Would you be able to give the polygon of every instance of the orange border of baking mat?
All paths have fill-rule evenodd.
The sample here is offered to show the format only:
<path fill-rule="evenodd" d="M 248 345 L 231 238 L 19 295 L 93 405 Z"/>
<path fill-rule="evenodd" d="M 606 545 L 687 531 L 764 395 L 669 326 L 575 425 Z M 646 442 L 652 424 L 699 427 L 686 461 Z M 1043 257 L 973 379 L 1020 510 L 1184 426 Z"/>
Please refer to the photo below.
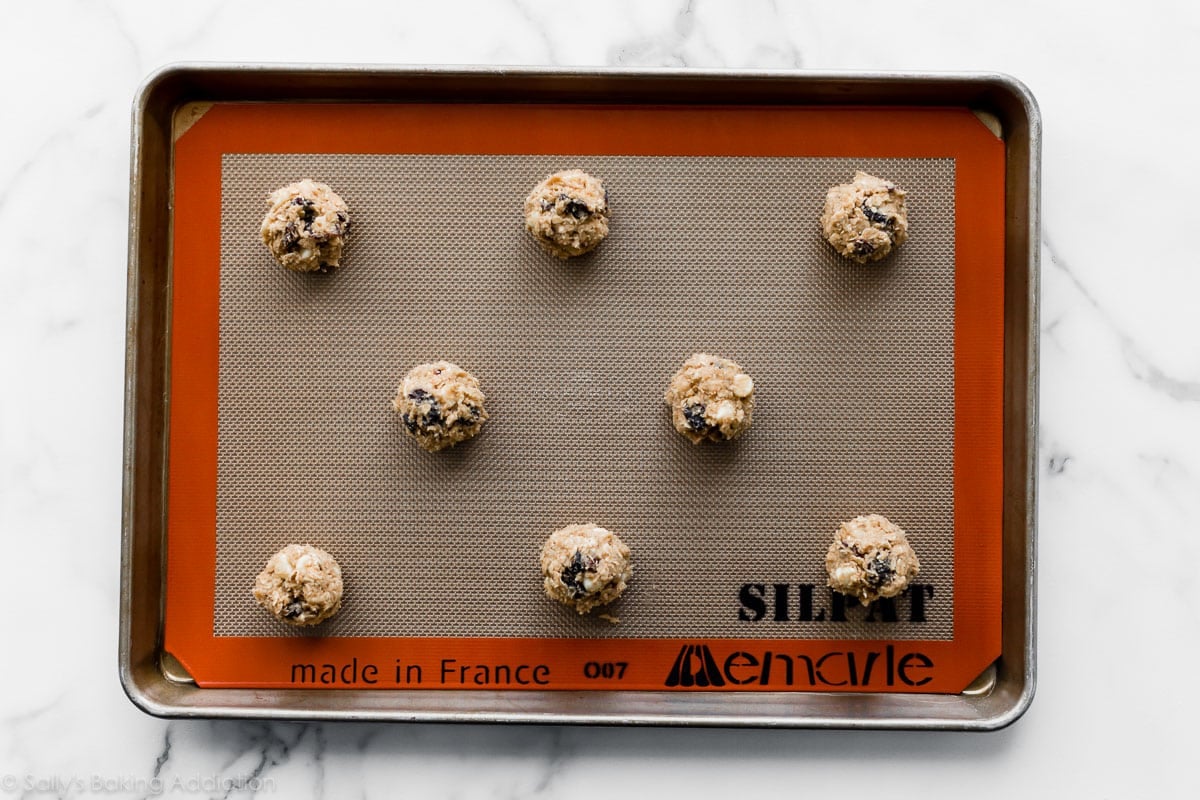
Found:
<path fill-rule="evenodd" d="M 917 108 L 655 107 L 631 106 L 230 104 L 214 106 L 176 142 L 169 454 L 167 572 L 164 645 L 203 687 L 277 687 L 589 689 L 672 689 L 960 692 L 1000 654 L 1001 583 L 1004 182 L 1004 146 L 967 109 Z M 558 138 L 530 136 L 528 131 L 570 129 L 572 151 L 602 155 L 874 157 L 954 158 L 956 226 L 956 257 L 954 490 L 955 560 L 954 640 L 897 642 L 777 639 L 661 640 L 588 640 L 586 648 L 566 646 L 563 639 L 425 638 L 214 637 L 212 630 L 215 593 L 221 157 L 223 153 L 557 154 L 563 147 Z M 461 665 L 508 665 L 506 670 L 459 672 Z M 784 685 L 787 663 L 768 652 L 788 656 L 795 669 L 793 686 Z M 315 664 L 314 672 L 300 671 L 300 683 L 293 682 L 294 664 Z M 590 679 L 584 673 L 611 669 L 615 677 Z M 761 680 L 764 660 L 773 664 L 768 682 Z M 453 680 L 443 682 L 448 659 Z M 587 665 L 625 663 L 625 668 Z"/>

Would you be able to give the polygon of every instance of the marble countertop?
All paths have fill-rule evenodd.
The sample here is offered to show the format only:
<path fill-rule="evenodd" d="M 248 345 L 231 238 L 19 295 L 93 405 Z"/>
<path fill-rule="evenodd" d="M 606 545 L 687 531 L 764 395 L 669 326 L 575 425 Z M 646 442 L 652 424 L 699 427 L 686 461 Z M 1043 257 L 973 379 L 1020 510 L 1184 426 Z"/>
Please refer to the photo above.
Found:
<path fill-rule="evenodd" d="M 10 608 L 0 674 L 0 797 L 154 796 L 243 797 L 532 797 L 613 788 L 637 796 L 724 797 L 753 788 L 769 796 L 827 796 L 848 790 L 941 796 L 1156 796 L 1195 783 L 1186 777 L 1200 702 L 1189 683 L 1200 652 L 1194 601 L 1200 454 L 1200 340 L 1194 307 L 1200 284 L 1190 200 L 1170 197 L 1172 182 L 1200 172 L 1194 77 L 1200 67 L 1200 5 L 1162 0 L 1100 8 L 1064 2 L 791 3 L 785 0 L 658 2 L 619 0 L 576 8 L 532 0 L 344 3 L 305 8 L 200 0 L 190 3 L 49 1 L 11 5 L 0 33 L 5 148 L 0 149 L 0 217 L 4 239 L 0 365 L 0 511 Z M 1044 119 L 1038 697 L 1024 719 L 997 734 L 885 733 L 163 721 L 142 714 L 123 695 L 116 672 L 129 125 L 131 100 L 142 78 L 161 65 L 181 60 L 739 67 L 835 70 L 995 70 L 1013 74 L 1033 89 Z"/>

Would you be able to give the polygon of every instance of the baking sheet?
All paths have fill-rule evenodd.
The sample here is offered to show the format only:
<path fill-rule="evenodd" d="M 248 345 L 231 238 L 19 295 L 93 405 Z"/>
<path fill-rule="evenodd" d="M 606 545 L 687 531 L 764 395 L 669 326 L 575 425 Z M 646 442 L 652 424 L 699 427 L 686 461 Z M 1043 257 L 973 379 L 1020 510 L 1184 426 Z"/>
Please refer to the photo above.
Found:
<path fill-rule="evenodd" d="M 495 710 L 508 689 L 519 689 L 556 719 L 606 718 L 606 714 L 569 712 L 544 689 L 602 689 L 605 713 L 636 714 L 646 704 L 625 690 L 789 691 L 877 691 L 889 714 L 920 715 L 922 706 L 885 699 L 896 692 L 956 692 L 971 684 L 969 697 L 1005 684 L 1002 664 L 995 680 L 975 681 L 1000 651 L 1001 384 L 1007 381 L 1002 335 L 1005 297 L 1002 142 L 966 108 L 881 109 L 823 108 L 371 104 L 350 106 L 305 103 L 250 105 L 216 103 L 176 142 L 170 357 L 170 411 L 164 659 L 195 680 L 214 704 L 246 687 L 324 708 L 323 689 L 440 689 L 444 703 L 415 690 L 406 700 L 367 700 L 358 694 L 343 695 L 360 714 L 383 705 L 408 708 L 426 718 L 513 718 Z M 887 633 L 899 622 L 876 607 L 863 622 L 880 625 L 878 638 L 799 636 L 781 627 L 773 636 L 695 637 L 452 635 L 339 636 L 220 635 L 215 631 L 221 422 L 223 164 L 232 153 L 256 157 L 294 149 L 291 155 L 460 156 L 563 158 L 556 141 L 528 133 L 552 128 L 570 131 L 575 156 L 602 159 L 620 157 L 755 159 L 940 160 L 953 162 L 954 225 L 969 234 L 954 236 L 953 393 L 953 638 L 901 639 Z M 477 665 L 543 661 L 545 680 L 522 686 L 447 676 L 446 663 Z M 396 660 L 395 681 L 305 682 L 304 664 L 387 666 Z M 765 706 L 748 700 L 724 713 L 707 701 L 679 702 L 662 698 L 663 707 L 684 715 L 652 713 L 644 719 L 731 719 Z M 804 583 L 748 583 L 741 589 L 792 590 L 802 612 Z M 442 680 L 403 681 L 401 664 L 436 676 L 440 661 Z M 848 630 L 854 617 L 835 601 L 825 611 Z M 719 665 L 724 682 L 695 680 L 710 660 Z M 260 408 L 259 425 L 270 427 L 279 408 Z M 781 618 L 777 601 L 770 623 L 803 621 Z M 610 680 L 604 665 L 628 667 Z M 279 139 L 280 130 L 303 131 L 304 136 Z M 713 547 L 708 556 L 725 559 L 729 549 Z M 767 663 L 782 664 L 767 679 Z M 698 262 L 717 254 L 696 252 Z"/>

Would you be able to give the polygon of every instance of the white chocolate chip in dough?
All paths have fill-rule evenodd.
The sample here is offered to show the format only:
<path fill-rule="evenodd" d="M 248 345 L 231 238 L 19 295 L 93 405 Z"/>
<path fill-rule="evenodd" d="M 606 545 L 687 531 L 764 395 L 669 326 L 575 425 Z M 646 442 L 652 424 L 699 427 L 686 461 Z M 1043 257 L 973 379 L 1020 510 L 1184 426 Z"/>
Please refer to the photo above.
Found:
<path fill-rule="evenodd" d="M 275 555 L 271 563 L 271 569 L 275 574 L 283 576 L 290 575 L 293 569 L 292 565 L 286 556 L 285 552 L 281 551 Z"/>
<path fill-rule="evenodd" d="M 720 403 L 713 415 L 713 419 L 717 424 L 731 420 L 735 415 L 735 409 L 734 404 L 727 400 Z"/>

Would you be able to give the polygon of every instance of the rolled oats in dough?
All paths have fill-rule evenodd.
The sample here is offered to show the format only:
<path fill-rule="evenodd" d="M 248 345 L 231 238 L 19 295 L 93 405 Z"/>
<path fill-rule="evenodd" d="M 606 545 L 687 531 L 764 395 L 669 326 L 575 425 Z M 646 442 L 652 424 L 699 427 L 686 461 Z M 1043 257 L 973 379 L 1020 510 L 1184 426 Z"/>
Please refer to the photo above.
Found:
<path fill-rule="evenodd" d="M 545 592 L 550 598 L 573 608 L 581 615 L 597 607 L 611 603 L 623 593 L 632 574 L 630 550 L 617 535 L 593 523 L 571 525 L 555 531 L 545 543 L 541 556 L 541 567 Z"/>
<path fill-rule="evenodd" d="M 261 232 L 262 240 L 279 263 L 290 270 L 302 272 L 328 272 L 338 267 L 350 228 L 349 210 L 345 202 L 328 185 L 306 179 L 279 189 L 268 197 L 269 210 L 262 223 Z"/>
<path fill-rule="evenodd" d="M 734 361 L 698 352 L 686 360 L 680 370 L 673 376 L 665 393 L 665 401 L 670 406 L 675 429 L 695 443 L 733 439 L 743 433 L 750 427 L 754 401 L 754 382 Z"/>
<path fill-rule="evenodd" d="M 552 174 L 536 186 L 526 199 L 524 208 L 526 228 L 538 243 L 549 253 L 563 260 L 593 250 L 609 232 L 609 213 L 606 190 L 600 180 L 580 170 L 568 170 Z"/>
<path fill-rule="evenodd" d="M 859 171 L 851 183 L 833 187 L 828 190 L 823 214 L 820 220 L 824 236 L 841 255 L 863 264 L 884 258 L 907 239 L 907 216 L 904 191 L 891 183 Z"/>
<path fill-rule="evenodd" d="M 394 410 L 400 414 L 407 433 L 412 436 L 423 449 L 433 452 L 451 446 L 477 435 L 488 416 L 484 406 L 485 396 L 481 391 L 479 381 L 470 373 L 453 363 L 444 360 L 415 366 L 405 377 L 392 402 Z"/>
<path fill-rule="evenodd" d="M 297 626 L 313 626 L 331 617 L 340 609 L 343 592 L 341 570 L 335 559 L 327 552 L 311 545 L 289 544 L 273 556 L 256 579 L 253 591 L 254 598 L 260 605 L 280 621 Z"/>
<path fill-rule="evenodd" d="M 919 562 L 903 530 L 883 516 L 873 514 L 859 517 L 841 524 L 826 555 L 826 565 L 829 587 L 843 594 L 857 597 L 863 606 L 883 597 L 892 597 L 901 593 L 919 572 Z"/>

